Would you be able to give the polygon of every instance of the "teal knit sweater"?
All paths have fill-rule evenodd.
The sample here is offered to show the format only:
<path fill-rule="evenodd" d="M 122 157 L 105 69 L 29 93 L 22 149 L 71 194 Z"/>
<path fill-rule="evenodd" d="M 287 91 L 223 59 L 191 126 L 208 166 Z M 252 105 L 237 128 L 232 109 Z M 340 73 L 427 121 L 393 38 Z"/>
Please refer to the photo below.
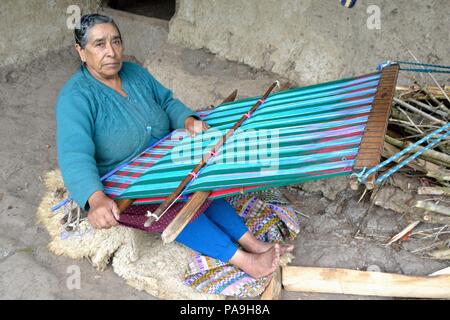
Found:
<path fill-rule="evenodd" d="M 126 98 L 93 77 L 86 67 L 81 67 L 65 84 L 58 97 L 55 110 L 56 116 L 56 137 L 58 164 L 61 170 L 64 182 L 72 198 L 83 208 L 88 209 L 88 198 L 97 190 L 103 190 L 103 186 L 100 180 L 101 176 L 118 166 L 130 160 L 173 129 L 183 128 L 185 119 L 189 116 L 195 116 L 195 113 L 178 100 L 174 99 L 171 91 L 163 86 L 145 69 L 134 63 L 124 62 L 119 74 L 122 81 L 122 88 L 128 94 Z"/>

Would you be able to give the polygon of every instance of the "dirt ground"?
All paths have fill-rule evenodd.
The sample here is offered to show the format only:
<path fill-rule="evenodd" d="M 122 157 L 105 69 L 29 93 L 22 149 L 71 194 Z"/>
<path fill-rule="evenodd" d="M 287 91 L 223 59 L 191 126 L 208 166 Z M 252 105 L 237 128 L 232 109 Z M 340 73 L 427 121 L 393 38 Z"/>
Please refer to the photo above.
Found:
<path fill-rule="evenodd" d="M 36 210 L 44 193 L 42 178 L 46 172 L 57 167 L 55 143 L 54 105 L 59 89 L 79 65 L 78 58 L 69 49 L 54 53 L 13 70 L 0 70 L 0 299 L 155 299 L 144 292 L 140 292 L 129 286 L 109 268 L 103 272 L 98 272 L 86 261 L 77 261 L 53 255 L 45 248 L 50 239 L 44 228 L 36 224 Z M 361 193 L 350 190 L 344 178 L 331 180 L 308 183 L 288 190 L 295 199 L 295 206 L 303 213 L 301 233 L 296 241 L 295 258 L 292 264 L 303 266 L 334 267 L 364 270 L 375 265 L 382 271 L 410 275 L 425 275 L 448 266 L 448 263 L 431 260 L 409 252 L 413 249 L 402 244 L 384 248 L 381 243 L 403 229 L 409 223 L 399 214 L 371 205 L 366 198 L 358 204 Z M 145 62 L 159 80 L 174 90 L 175 94 L 194 109 L 213 103 L 217 103 L 235 89 L 239 87 L 239 98 L 261 94 L 269 84 L 280 77 L 260 70 L 255 70 L 239 64 L 221 59 L 204 51 L 187 49 L 167 44 Z M 379 299 L 369 297 L 283 292 L 282 299 Z M 67 289 L 68 267 L 78 265 L 81 271 L 81 288 L 74 290 Z M 415 249 L 427 244 L 416 243 Z"/>

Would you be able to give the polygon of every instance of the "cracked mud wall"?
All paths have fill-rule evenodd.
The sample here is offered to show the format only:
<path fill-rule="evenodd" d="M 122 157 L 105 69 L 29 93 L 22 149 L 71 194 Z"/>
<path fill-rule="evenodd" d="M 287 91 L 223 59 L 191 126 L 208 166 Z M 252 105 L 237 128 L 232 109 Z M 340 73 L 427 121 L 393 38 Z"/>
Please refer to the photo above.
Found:
<path fill-rule="evenodd" d="M 71 5 L 75 5 L 79 6 L 81 10 L 81 14 L 97 10 L 100 4 L 101 0 L 0 0 L 0 67 L 12 65 L 17 65 L 28 62 L 51 51 L 56 51 L 73 43 L 73 30 L 66 28 L 66 22 L 70 14 L 67 14 L 67 8 Z"/>
<path fill-rule="evenodd" d="M 414 60 L 408 53 L 408 48 L 421 60 L 431 63 L 448 63 L 450 32 L 450 1 L 442 0 L 429 1 L 413 0 L 388 1 L 384 0 L 359 0 L 353 9 L 342 7 L 338 0 L 249 0 L 245 1 L 235 0 L 177 0 L 177 11 L 170 23 L 169 40 L 192 48 L 204 48 L 230 60 L 242 62 L 256 68 L 260 68 L 280 74 L 300 83 L 314 83 L 357 74 L 374 71 L 378 63 L 387 60 Z M 377 5 L 380 9 L 380 29 L 369 29 L 366 24 L 373 12 L 367 12 L 369 5 Z"/>

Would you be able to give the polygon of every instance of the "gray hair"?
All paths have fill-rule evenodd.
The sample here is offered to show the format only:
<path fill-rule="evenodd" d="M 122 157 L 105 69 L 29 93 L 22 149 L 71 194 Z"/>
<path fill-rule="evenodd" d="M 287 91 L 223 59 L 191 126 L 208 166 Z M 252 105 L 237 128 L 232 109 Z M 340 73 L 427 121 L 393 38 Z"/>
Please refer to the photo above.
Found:
<path fill-rule="evenodd" d="M 120 38 L 121 36 L 120 31 L 118 27 L 114 21 L 111 17 L 98 14 L 87 14 L 82 16 L 80 20 L 80 24 L 79 28 L 75 28 L 74 35 L 75 33 L 75 41 L 81 48 L 85 48 L 87 43 L 88 31 L 93 27 L 98 24 L 109 23 L 113 24 L 119 33 Z"/>

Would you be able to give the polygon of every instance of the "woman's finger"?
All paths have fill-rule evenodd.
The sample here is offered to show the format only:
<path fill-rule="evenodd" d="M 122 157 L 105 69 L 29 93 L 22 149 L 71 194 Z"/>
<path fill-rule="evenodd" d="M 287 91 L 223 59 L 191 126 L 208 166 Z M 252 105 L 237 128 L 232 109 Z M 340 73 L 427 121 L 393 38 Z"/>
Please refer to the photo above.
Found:
<path fill-rule="evenodd" d="M 112 212 L 114 217 L 116 221 L 120 221 L 120 211 L 117 205 L 113 200 L 112 202 Z"/>
<path fill-rule="evenodd" d="M 109 207 L 105 207 L 101 209 L 101 213 L 99 216 L 100 220 L 101 218 L 103 222 L 102 226 L 109 228 L 117 224 L 117 222 L 114 217 L 112 210 L 112 205 L 108 208 Z"/>
<path fill-rule="evenodd" d="M 114 217 L 112 213 L 113 212 L 109 212 L 103 216 L 103 219 L 105 223 L 105 226 L 109 228 L 113 226 L 117 225 L 117 222 Z"/>
<path fill-rule="evenodd" d="M 94 212 L 89 212 L 88 217 L 88 221 L 90 224 L 94 229 L 98 229 L 98 226 L 97 221 L 94 214 L 92 213 Z"/>
<path fill-rule="evenodd" d="M 102 217 L 98 217 L 97 221 L 98 229 L 103 229 L 108 227 L 108 224 L 106 220 Z"/>

